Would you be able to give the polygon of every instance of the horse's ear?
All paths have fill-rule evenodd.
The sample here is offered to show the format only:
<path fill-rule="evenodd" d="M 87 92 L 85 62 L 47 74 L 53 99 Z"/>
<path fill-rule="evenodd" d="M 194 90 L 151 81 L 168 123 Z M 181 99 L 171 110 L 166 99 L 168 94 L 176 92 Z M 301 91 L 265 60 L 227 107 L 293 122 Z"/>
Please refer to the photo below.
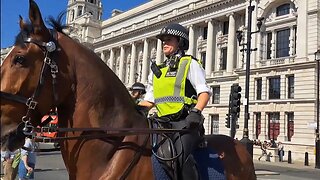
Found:
<path fill-rule="evenodd" d="M 38 33 L 45 28 L 45 27 L 40 11 L 38 5 L 33 1 L 35 0 L 29 0 L 29 18 L 34 28 L 35 33 Z"/>
<path fill-rule="evenodd" d="M 26 24 L 23 19 L 21 15 L 19 15 L 19 25 L 21 30 L 25 29 Z"/>

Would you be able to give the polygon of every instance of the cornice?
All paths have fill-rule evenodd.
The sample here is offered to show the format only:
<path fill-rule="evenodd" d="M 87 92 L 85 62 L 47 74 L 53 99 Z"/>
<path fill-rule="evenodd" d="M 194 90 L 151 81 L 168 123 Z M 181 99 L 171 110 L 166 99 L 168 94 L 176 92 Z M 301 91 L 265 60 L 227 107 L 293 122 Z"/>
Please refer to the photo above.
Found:
<path fill-rule="evenodd" d="M 228 6 L 232 3 L 237 5 L 242 4 L 243 8 L 245 8 L 245 0 L 226 0 L 224 1 L 220 1 L 216 3 L 207 5 L 193 10 L 189 12 L 182 13 L 177 16 L 173 17 L 145 26 L 139 28 L 132 31 L 126 32 L 118 36 L 113 37 L 96 42 L 95 43 L 94 47 L 99 47 L 104 44 L 108 44 L 120 40 L 118 39 L 123 39 L 130 38 L 135 35 L 148 32 L 151 36 L 149 37 L 155 36 L 157 32 L 149 33 L 152 31 L 156 31 L 158 30 L 165 25 L 172 22 L 178 22 L 184 19 L 186 20 L 190 20 L 190 17 L 195 16 L 195 17 L 200 14 L 202 14 L 206 15 L 205 17 L 203 15 L 199 16 L 202 20 L 203 22 L 203 18 L 207 19 L 211 19 L 210 18 L 206 16 L 212 16 L 212 12 L 215 12 L 220 10 L 222 5 Z M 220 13 L 215 16 L 221 16 L 221 14 Z M 213 11 L 209 14 L 208 11 Z"/>
<path fill-rule="evenodd" d="M 106 20 L 102 21 L 102 24 L 106 24 L 105 25 L 101 27 L 103 28 L 107 26 L 112 26 L 113 24 L 117 24 L 117 23 L 125 21 L 145 12 L 156 9 L 167 4 L 171 3 L 171 1 L 169 0 L 164 0 L 166 1 L 161 1 L 157 4 L 153 1 L 146 3 L 135 8 L 124 12 L 114 17 L 112 17 Z M 136 12 L 135 12 L 131 14 L 130 15 L 130 11 L 136 10 L 135 9 L 143 6 L 147 6 L 148 3 L 153 4 L 153 6 L 148 7 Z M 112 22 L 107 22 L 110 21 Z"/>
<path fill-rule="evenodd" d="M 286 71 L 289 69 L 302 69 L 311 68 L 315 68 L 315 61 L 306 61 L 308 62 L 303 62 L 287 64 L 275 65 L 270 66 L 266 66 L 259 68 L 254 68 L 250 69 L 250 74 L 261 73 L 259 74 L 266 73 L 267 73 L 273 70 L 274 71 Z M 240 69 L 242 70 L 236 70 L 235 72 L 240 75 L 245 75 L 246 71 L 245 69 Z"/>

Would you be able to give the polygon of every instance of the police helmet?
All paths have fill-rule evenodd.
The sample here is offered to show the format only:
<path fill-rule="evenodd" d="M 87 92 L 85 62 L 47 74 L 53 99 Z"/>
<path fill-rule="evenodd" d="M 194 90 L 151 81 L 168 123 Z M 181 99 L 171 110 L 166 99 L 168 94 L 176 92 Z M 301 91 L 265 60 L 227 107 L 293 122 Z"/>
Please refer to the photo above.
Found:
<path fill-rule="evenodd" d="M 186 28 L 185 29 L 182 25 L 175 23 L 173 23 L 166 26 L 161 30 L 159 35 L 156 36 L 156 38 L 161 39 L 159 40 L 163 41 L 163 37 L 167 35 L 171 35 L 175 36 L 179 38 L 179 48 L 182 50 L 187 50 L 189 47 L 189 43 L 188 32 Z"/>
<path fill-rule="evenodd" d="M 135 91 L 139 91 L 142 93 L 140 94 L 145 94 L 146 93 L 146 89 L 144 85 L 141 83 L 137 82 L 133 84 L 132 87 L 129 88 L 130 91 L 137 90 Z"/>

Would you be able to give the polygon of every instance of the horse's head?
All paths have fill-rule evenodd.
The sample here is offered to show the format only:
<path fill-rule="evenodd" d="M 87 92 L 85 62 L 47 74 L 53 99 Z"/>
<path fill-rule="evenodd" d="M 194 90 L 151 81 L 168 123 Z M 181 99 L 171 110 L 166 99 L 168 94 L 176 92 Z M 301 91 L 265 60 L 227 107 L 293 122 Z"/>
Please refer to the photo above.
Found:
<path fill-rule="evenodd" d="M 41 14 L 37 5 L 33 0 L 29 0 L 30 5 L 29 14 L 30 23 L 26 23 L 20 15 L 20 33 L 17 35 L 15 43 L 11 50 L 5 58 L 1 67 L 1 143 L 12 150 L 18 148 L 23 145 L 25 139 L 22 130 L 25 124 L 23 121 L 27 122 L 35 126 L 39 124 L 42 116 L 52 108 L 55 102 L 53 84 L 57 71 L 54 59 L 58 53 L 55 47 L 53 36 L 44 24 Z"/>

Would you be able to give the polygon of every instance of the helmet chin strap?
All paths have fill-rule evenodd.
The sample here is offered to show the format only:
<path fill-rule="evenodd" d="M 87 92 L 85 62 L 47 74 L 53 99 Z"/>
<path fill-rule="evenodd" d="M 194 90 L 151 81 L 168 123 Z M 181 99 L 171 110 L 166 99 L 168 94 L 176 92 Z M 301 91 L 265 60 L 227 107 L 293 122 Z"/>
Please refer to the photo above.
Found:
<path fill-rule="evenodd" d="M 169 65 L 170 69 L 177 69 L 179 62 L 180 58 L 185 54 L 183 50 L 178 49 L 176 52 L 171 55 L 166 56 L 167 58 L 167 63 L 165 64 Z"/>
<path fill-rule="evenodd" d="M 175 60 L 177 57 L 179 59 L 186 54 L 183 52 L 185 51 L 178 49 L 173 53 L 171 54 L 166 56 L 168 60 L 169 59 L 172 59 L 174 56 Z"/>

